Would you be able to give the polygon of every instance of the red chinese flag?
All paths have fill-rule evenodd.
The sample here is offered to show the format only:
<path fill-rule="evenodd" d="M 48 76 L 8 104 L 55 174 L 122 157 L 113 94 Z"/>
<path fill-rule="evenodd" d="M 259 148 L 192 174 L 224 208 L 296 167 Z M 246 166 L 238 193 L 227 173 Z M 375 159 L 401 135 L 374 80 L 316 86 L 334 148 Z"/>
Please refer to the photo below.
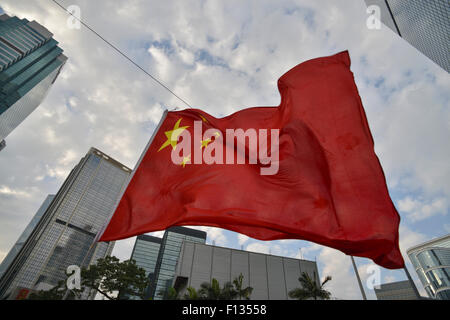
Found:
<path fill-rule="evenodd" d="M 337 249 L 349 255 L 370 258 L 381 266 L 392 269 L 404 267 L 404 263 L 398 244 L 398 229 L 400 218 L 389 196 L 383 172 L 374 150 L 374 144 L 350 66 L 349 54 L 345 51 L 332 56 L 313 59 L 297 65 L 277 80 L 282 102 L 278 107 L 258 107 L 246 109 L 218 119 L 200 110 L 192 109 L 167 113 L 148 148 L 144 153 L 116 210 L 100 241 L 117 240 L 178 225 L 197 225 L 218 227 L 238 232 L 260 240 L 293 239 L 307 240 Z M 243 147 L 236 137 L 227 139 L 229 129 L 248 133 Z M 261 174 L 271 166 L 277 169 L 274 174 Z M 172 161 L 172 154 L 178 153 L 182 160 Z M 256 147 L 250 143 L 253 138 L 259 140 Z M 257 152 L 268 151 L 266 159 Z M 215 160 L 206 164 L 207 154 Z M 201 125 L 200 136 L 195 130 Z M 271 144 L 278 137 L 279 144 Z M 272 163 L 266 161 L 272 155 Z"/>

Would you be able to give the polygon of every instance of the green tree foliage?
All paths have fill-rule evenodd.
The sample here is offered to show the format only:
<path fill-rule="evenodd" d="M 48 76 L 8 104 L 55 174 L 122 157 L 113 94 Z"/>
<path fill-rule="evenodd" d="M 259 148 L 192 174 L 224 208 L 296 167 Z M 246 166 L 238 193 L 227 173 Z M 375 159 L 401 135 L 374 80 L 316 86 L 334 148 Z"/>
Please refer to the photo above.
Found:
<path fill-rule="evenodd" d="M 65 281 L 60 281 L 57 286 L 47 291 L 41 291 L 31 294 L 28 299 L 37 300 L 51 300 L 72 299 L 77 299 L 84 290 L 89 289 L 95 290 L 110 300 L 117 300 L 122 299 L 128 295 L 138 296 L 143 299 L 145 294 L 144 291 L 148 284 L 148 280 L 145 274 L 145 270 L 137 266 L 134 260 L 128 260 L 121 262 L 118 258 L 109 256 L 97 260 L 97 263 L 81 270 L 81 286 L 80 290 L 67 290 Z M 121 292 L 118 297 L 113 296 L 113 292 Z"/>
<path fill-rule="evenodd" d="M 312 299 L 317 300 L 318 298 L 327 300 L 331 298 L 331 293 L 323 288 L 328 281 L 332 280 L 331 276 L 327 276 L 323 282 L 319 286 L 316 280 L 316 275 L 314 272 L 314 277 L 313 279 L 304 271 L 298 279 L 301 285 L 301 288 L 297 288 L 290 291 L 289 293 L 289 297 L 301 300 Z"/>
<path fill-rule="evenodd" d="M 77 290 L 75 289 L 67 291 L 66 283 L 64 280 L 60 280 L 56 286 L 49 290 L 41 290 L 37 292 L 34 292 L 29 295 L 27 299 L 30 300 L 62 300 L 65 295 L 66 295 L 65 299 L 69 300 L 73 300 L 79 298 L 83 290 Z M 66 293 L 67 292 L 67 296 Z"/>
<path fill-rule="evenodd" d="M 183 299 L 188 300 L 198 300 L 202 297 L 201 296 L 196 289 L 192 287 L 188 287 L 186 290 L 188 291 L 184 294 Z"/>
<path fill-rule="evenodd" d="M 81 272 L 81 278 L 82 286 L 92 288 L 110 300 L 117 300 L 127 295 L 137 296 L 143 299 L 145 294 L 144 291 L 148 284 L 148 281 L 145 272 L 145 270 L 137 266 L 135 260 L 128 260 L 121 262 L 117 257 L 109 256 L 98 260 L 96 264 L 91 266 L 87 269 L 83 268 Z M 116 291 L 120 292 L 119 297 L 115 297 L 111 294 Z"/>
<path fill-rule="evenodd" d="M 170 287 L 166 289 L 168 290 L 161 290 L 160 289 L 159 294 L 163 296 L 163 300 L 178 300 L 180 299 L 179 294 L 175 288 L 174 287 Z"/>
<path fill-rule="evenodd" d="M 253 289 L 252 287 L 243 288 L 243 275 L 241 274 L 233 280 L 233 283 L 227 282 L 221 287 L 217 279 L 213 278 L 212 279 L 211 283 L 205 282 L 201 284 L 200 289 L 197 290 L 192 287 L 188 287 L 182 297 L 180 297 L 176 289 L 170 286 L 166 291 L 162 290 L 158 293 L 162 295 L 164 300 L 177 300 L 181 299 L 188 300 L 232 300 L 237 298 L 242 299 L 249 299 Z"/>
<path fill-rule="evenodd" d="M 201 284 L 199 291 L 198 291 L 202 299 L 209 300 L 229 300 L 233 299 L 237 296 L 237 292 L 233 289 L 233 285 L 229 282 L 225 283 L 223 287 L 221 288 L 219 283 L 217 279 L 213 278 L 210 284 L 206 282 Z"/>
<path fill-rule="evenodd" d="M 65 283 L 64 281 L 60 281 L 57 286 L 56 286 L 49 290 L 41 290 L 37 292 L 34 292 L 29 295 L 27 299 L 30 300 L 61 300 L 63 297 L 66 291 Z M 73 293 L 71 297 L 72 299 L 73 297 Z"/>
<path fill-rule="evenodd" d="M 253 290 L 253 288 L 249 286 L 245 288 L 243 288 L 243 277 L 242 272 L 238 277 L 233 280 L 234 289 L 236 292 L 237 298 L 238 296 L 240 301 L 241 300 L 244 298 L 245 300 L 249 300 L 250 298 L 250 296 Z"/>

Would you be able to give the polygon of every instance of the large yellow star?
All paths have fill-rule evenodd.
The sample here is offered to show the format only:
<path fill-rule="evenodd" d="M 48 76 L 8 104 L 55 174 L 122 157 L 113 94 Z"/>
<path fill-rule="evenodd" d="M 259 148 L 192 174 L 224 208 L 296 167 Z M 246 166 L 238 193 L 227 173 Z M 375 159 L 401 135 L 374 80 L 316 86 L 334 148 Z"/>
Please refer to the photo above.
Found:
<path fill-rule="evenodd" d="M 178 138 L 185 129 L 189 127 L 189 126 L 178 127 L 182 119 L 181 117 L 175 124 L 173 129 L 165 132 L 167 139 L 164 143 L 159 149 L 158 152 L 170 145 L 171 145 L 173 149 L 175 149 L 177 144 Z"/>

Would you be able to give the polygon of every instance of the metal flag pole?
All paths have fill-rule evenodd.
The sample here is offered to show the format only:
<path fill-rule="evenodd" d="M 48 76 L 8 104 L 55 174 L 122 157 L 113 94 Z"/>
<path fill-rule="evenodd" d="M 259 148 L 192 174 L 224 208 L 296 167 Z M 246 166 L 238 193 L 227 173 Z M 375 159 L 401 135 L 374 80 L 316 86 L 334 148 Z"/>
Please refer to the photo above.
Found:
<path fill-rule="evenodd" d="M 407 276 L 407 277 L 410 282 L 413 289 L 415 293 L 417 298 L 420 300 L 421 296 L 419 293 L 417 288 L 406 266 L 406 263 L 403 268 Z"/>
<path fill-rule="evenodd" d="M 361 280 L 355 263 L 353 256 L 350 256 L 357 279 L 361 292 L 363 299 L 363 300 L 367 300 L 365 292 L 363 288 Z"/>

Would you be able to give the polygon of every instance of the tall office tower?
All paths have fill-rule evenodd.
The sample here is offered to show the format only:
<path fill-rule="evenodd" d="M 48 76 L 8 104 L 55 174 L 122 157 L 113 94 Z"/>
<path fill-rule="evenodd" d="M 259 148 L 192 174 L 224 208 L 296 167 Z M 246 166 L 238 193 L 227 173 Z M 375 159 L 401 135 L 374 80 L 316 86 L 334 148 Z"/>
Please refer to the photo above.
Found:
<path fill-rule="evenodd" d="M 284 300 L 291 299 L 288 292 L 301 286 L 298 279 L 304 271 L 319 284 L 319 275 L 316 262 L 311 261 L 252 252 L 185 241 L 182 246 L 175 273 L 173 285 L 178 291 L 180 295 L 184 294 L 187 287 L 192 287 L 198 290 L 203 282 L 210 283 L 214 277 L 222 287 L 227 282 L 231 282 L 241 274 L 243 275 L 243 288 L 249 286 L 253 288 L 250 299 L 269 300 Z"/>
<path fill-rule="evenodd" d="M 365 0 L 366 6 L 377 5 L 380 9 L 380 18 L 383 23 L 393 31 L 445 70 L 450 73 L 450 48 L 449 44 L 450 24 L 450 1 L 446 0 L 407 0 Z"/>
<path fill-rule="evenodd" d="M 407 253 L 426 291 L 430 298 L 446 300 L 450 300 L 450 234 L 445 236 L 438 238 L 432 240 L 408 249 Z"/>
<path fill-rule="evenodd" d="M 145 270 L 147 278 L 149 279 L 149 284 L 153 282 L 154 278 L 155 269 L 160 248 L 162 239 L 160 238 L 148 235 L 138 235 L 132 252 L 131 259 L 135 260 L 137 265 Z M 140 300 L 140 298 L 136 296 L 130 296 L 125 296 L 120 297 L 124 299 L 135 300 Z M 147 297 L 150 292 L 146 292 Z"/>
<path fill-rule="evenodd" d="M 416 294 L 409 280 L 404 280 L 406 281 L 401 281 L 383 284 L 381 284 L 379 288 L 374 288 L 375 293 L 377 297 L 377 300 L 418 300 L 419 298 Z"/>
<path fill-rule="evenodd" d="M 49 206 L 55 195 L 48 195 L 34 216 L 21 235 L 2 262 L 0 266 L 0 278 L 20 251 L 35 228 L 39 222 L 45 212 Z"/>
<path fill-rule="evenodd" d="M 107 222 L 123 190 L 126 186 L 131 170 L 93 147 L 71 172 L 41 218 L 29 237 L 0 279 L 0 298 L 5 296 L 17 287 L 33 289 L 47 289 L 55 285 L 61 280 L 67 280 L 66 270 L 69 265 L 86 266 L 94 263 L 100 258 L 110 255 L 115 242 L 92 242 L 97 234 Z"/>
<path fill-rule="evenodd" d="M 188 228 L 175 226 L 177 227 L 172 227 L 166 230 L 162 239 L 161 246 L 155 269 L 155 275 L 154 280 L 150 287 L 150 296 L 155 300 L 160 300 L 164 298 L 164 293 L 172 284 L 175 274 L 175 270 L 182 244 L 185 241 L 200 243 L 206 243 L 206 232 Z"/>
<path fill-rule="evenodd" d="M 67 59 L 63 54 L 63 50 L 58 47 L 58 42 L 52 38 L 53 34 L 36 22 L 1 14 L 0 19 L 0 141 L 10 134 L 26 117 L 34 111 L 43 100 Z"/>

